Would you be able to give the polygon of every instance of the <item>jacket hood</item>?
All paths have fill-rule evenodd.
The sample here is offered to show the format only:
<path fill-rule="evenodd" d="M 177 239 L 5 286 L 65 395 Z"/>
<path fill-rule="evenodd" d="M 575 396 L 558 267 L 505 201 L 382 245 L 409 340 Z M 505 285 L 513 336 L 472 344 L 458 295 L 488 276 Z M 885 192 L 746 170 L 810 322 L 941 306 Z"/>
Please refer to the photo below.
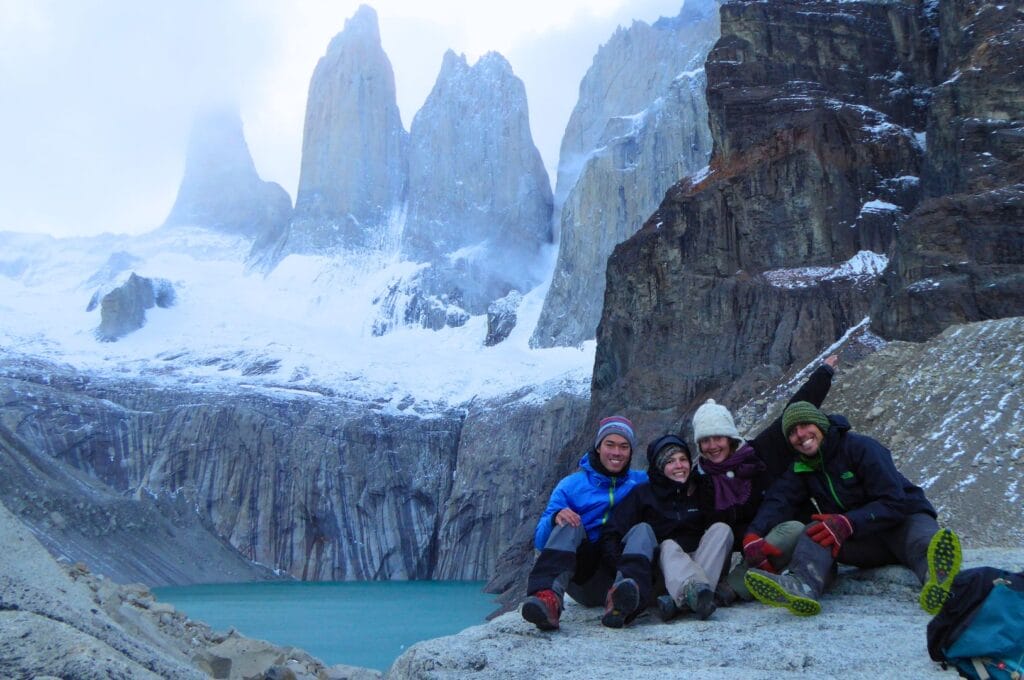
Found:
<path fill-rule="evenodd" d="M 684 440 L 676 435 L 666 434 L 651 442 L 648 446 L 646 452 L 648 476 L 652 485 L 665 486 L 685 486 L 692 480 L 694 474 L 692 453 Z M 670 445 L 679 446 L 686 454 L 691 464 L 691 472 L 687 482 L 681 484 L 666 477 L 660 467 L 654 465 L 658 452 Z"/>
<path fill-rule="evenodd" d="M 835 450 L 839 443 L 839 441 L 847 432 L 851 430 L 851 426 L 848 420 L 845 416 L 838 414 L 833 414 L 828 416 L 830 425 L 827 433 L 826 433 L 819 450 L 819 455 L 826 455 Z"/>

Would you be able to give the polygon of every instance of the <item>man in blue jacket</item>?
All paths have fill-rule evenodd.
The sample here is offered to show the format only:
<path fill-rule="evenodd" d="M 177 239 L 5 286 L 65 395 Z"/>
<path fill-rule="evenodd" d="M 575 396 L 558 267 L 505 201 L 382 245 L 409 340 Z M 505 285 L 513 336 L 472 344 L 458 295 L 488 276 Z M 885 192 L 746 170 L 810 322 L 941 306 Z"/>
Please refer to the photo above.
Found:
<path fill-rule="evenodd" d="M 534 546 L 541 551 L 529 576 L 526 597 L 521 610 L 523 618 L 543 630 L 558 629 L 565 591 L 584 606 L 596 606 L 604 603 L 616 575 L 602 563 L 598 540 L 601 527 L 607 522 L 612 508 L 638 484 L 647 481 L 647 473 L 630 470 L 631 457 L 637 443 L 632 423 L 623 416 L 611 416 L 600 421 L 593 448 L 583 455 L 576 472 L 562 479 L 555 488 L 535 530 Z M 645 533 L 641 531 L 631 532 L 624 538 L 623 554 L 643 551 L 649 555 L 654 549 L 654 537 L 649 530 Z"/>
<path fill-rule="evenodd" d="M 797 459 L 770 489 L 748 531 L 758 538 L 778 524 L 791 518 L 796 509 L 809 501 L 817 512 L 798 541 L 788 571 L 778 575 L 763 569 L 750 569 L 744 583 L 757 599 L 772 606 L 784 607 L 798 615 L 814 615 L 820 612 L 819 597 L 834 580 L 837 562 L 865 568 L 899 563 L 913 570 L 924 587 L 920 596 L 920 606 L 930 613 L 936 613 L 944 603 L 961 561 L 961 548 L 954 532 L 937 527 L 936 513 L 921 488 L 911 483 L 897 470 L 890 451 L 877 440 L 852 432 L 846 418 L 840 415 L 827 416 L 809 402 L 795 402 L 785 409 L 781 427 Z M 764 563 L 766 546 L 763 540 L 744 542 L 744 559 L 751 565 Z"/>

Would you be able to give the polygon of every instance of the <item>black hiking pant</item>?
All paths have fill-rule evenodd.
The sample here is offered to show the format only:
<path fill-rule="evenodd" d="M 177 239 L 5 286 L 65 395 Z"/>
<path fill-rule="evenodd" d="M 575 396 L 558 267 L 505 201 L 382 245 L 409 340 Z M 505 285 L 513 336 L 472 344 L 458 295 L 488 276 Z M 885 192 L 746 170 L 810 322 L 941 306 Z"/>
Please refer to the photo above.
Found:
<path fill-rule="evenodd" d="M 804 580 L 820 596 L 834 581 L 837 562 L 863 568 L 871 568 L 894 564 L 900 564 L 912 570 L 923 585 L 928 576 L 927 551 L 930 540 L 939 529 L 936 519 L 927 513 L 916 513 L 908 516 L 900 525 L 860 538 L 855 534 L 843 543 L 837 558 L 832 558 L 831 549 L 820 546 L 805 533 L 799 538 L 789 569 Z"/>
<path fill-rule="evenodd" d="M 618 565 L 619 574 L 603 564 L 598 545 L 589 541 L 583 527 L 555 526 L 528 577 L 527 596 L 532 595 L 540 590 L 551 589 L 562 599 L 565 592 L 582 605 L 590 607 L 604 605 L 607 592 L 619 576 L 633 578 L 639 587 L 642 603 L 649 602 L 653 591 L 652 559 L 656 545 L 653 532 L 647 524 L 638 524 L 623 537 L 624 549 Z"/>

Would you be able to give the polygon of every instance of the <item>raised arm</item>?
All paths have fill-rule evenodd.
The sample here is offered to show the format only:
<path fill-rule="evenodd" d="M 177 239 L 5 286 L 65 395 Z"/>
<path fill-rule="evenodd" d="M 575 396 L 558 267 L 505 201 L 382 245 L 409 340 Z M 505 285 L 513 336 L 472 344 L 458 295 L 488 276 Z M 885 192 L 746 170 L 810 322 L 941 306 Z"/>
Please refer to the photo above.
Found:
<path fill-rule="evenodd" d="M 785 471 L 793 457 L 784 434 L 781 429 L 781 415 L 750 441 L 761 460 L 765 463 L 772 478 L 776 479 Z M 838 356 L 832 355 L 825 360 L 787 402 L 787 406 L 797 401 L 807 401 L 818 407 L 822 404 L 830 389 L 834 373 L 834 368 L 838 362 Z"/>

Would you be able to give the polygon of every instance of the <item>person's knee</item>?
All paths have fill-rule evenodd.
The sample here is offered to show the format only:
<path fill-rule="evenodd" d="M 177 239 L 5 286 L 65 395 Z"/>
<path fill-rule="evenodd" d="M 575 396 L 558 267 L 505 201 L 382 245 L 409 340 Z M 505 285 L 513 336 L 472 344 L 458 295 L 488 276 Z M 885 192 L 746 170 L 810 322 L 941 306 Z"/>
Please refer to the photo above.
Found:
<path fill-rule="evenodd" d="M 554 527 L 545 545 L 545 549 L 550 549 L 574 552 L 586 537 L 586 532 L 582 526 L 575 527 L 568 525 L 563 525 Z"/>
<path fill-rule="evenodd" d="M 767 541 L 785 551 L 794 547 L 804 531 L 806 525 L 801 522 L 795 520 L 791 520 L 780 524 L 772 528 L 765 537 Z"/>
<path fill-rule="evenodd" d="M 639 553 L 651 556 L 657 543 L 655 534 L 651 526 L 644 521 L 633 526 L 626 534 L 623 540 L 624 546 L 624 553 Z"/>
<path fill-rule="evenodd" d="M 711 536 L 717 541 L 721 541 L 730 545 L 732 544 L 734 537 L 732 529 L 728 524 L 721 522 L 715 522 L 708 528 L 706 533 Z"/>

